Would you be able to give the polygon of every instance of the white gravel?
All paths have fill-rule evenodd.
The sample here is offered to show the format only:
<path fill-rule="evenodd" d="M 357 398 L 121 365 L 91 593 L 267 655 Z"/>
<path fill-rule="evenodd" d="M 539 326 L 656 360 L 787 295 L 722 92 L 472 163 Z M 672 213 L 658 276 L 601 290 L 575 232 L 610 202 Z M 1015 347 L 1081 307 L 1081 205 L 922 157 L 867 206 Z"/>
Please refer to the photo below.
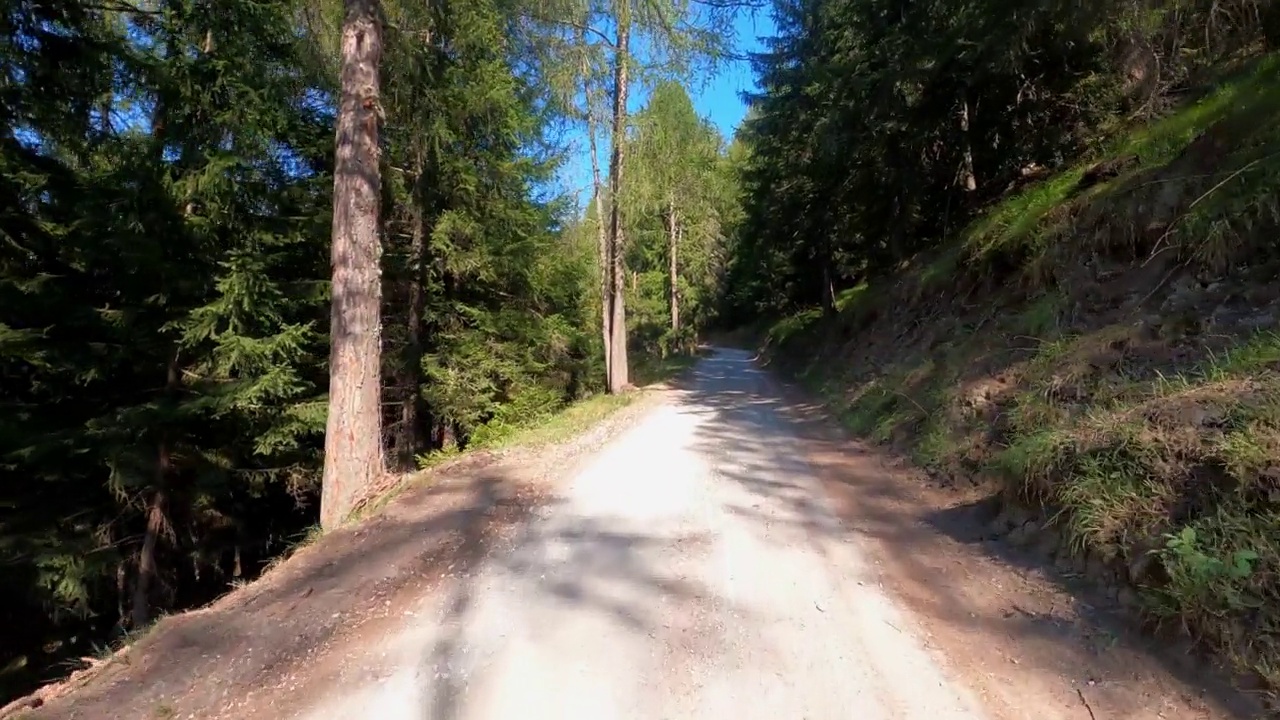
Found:
<path fill-rule="evenodd" d="M 297 716 L 312 719 L 443 720 L 447 719 L 604 720 L 615 718 L 706 718 L 782 720 L 984 719 L 972 694 L 950 682 L 906 614 L 898 612 L 874 579 L 873 564 L 838 527 L 763 374 L 739 351 L 721 350 L 698 365 L 690 390 L 679 392 L 600 452 L 510 544 L 496 551 L 475 576 L 456 578 L 422 601 L 380 645 L 354 650 L 342 679 Z"/>

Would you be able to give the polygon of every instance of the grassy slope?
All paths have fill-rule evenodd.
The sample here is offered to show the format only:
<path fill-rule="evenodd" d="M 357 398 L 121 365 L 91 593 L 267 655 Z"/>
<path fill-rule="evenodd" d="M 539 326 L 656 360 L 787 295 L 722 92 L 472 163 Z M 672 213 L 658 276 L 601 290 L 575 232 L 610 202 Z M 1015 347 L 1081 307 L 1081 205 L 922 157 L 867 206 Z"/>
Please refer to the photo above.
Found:
<path fill-rule="evenodd" d="M 824 395 L 847 424 L 862 435 L 909 450 L 919 464 L 947 479 L 991 484 L 1040 517 L 1016 532 L 1020 539 L 1049 537 L 1048 550 L 1106 583 L 1136 587 L 1139 605 L 1148 618 L 1184 626 L 1275 688 L 1280 687 L 1280 290 L 1275 239 L 1280 222 L 1280 60 L 1273 56 L 1224 80 L 1216 89 L 1165 118 L 1118 139 L 1102 161 L 1128 158 L 1115 178 L 1083 187 L 1088 162 L 1031 186 L 992 208 L 943 251 L 903 269 L 899 276 L 844 292 L 837 317 L 825 321 L 814 311 L 781 320 L 767 334 L 772 357 Z"/>

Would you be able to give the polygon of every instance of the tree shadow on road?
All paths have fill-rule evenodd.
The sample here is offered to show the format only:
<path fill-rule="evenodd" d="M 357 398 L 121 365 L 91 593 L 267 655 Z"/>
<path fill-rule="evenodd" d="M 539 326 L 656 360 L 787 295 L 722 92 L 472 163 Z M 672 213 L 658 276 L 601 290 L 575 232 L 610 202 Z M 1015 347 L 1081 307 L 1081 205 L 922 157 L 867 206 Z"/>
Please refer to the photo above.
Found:
<path fill-rule="evenodd" d="M 928 485 L 927 479 L 887 453 L 851 438 L 800 392 L 776 382 L 744 352 L 721 352 L 703 362 L 676 385 L 694 410 L 705 415 L 694 444 L 714 459 L 719 476 L 786 510 L 781 520 L 818 548 L 827 542 L 857 542 L 893 587 L 893 594 L 929 625 L 962 641 L 981 643 L 984 637 L 1004 637 L 1023 657 L 985 657 L 990 675 L 999 676 L 1002 664 L 1033 663 L 1075 682 L 1081 701 L 1088 695 L 1091 708 L 1116 713 L 1115 717 L 1136 717 L 1180 695 L 1192 707 L 1207 703 L 1240 719 L 1259 716 L 1260 704 L 1232 688 L 1224 676 L 1187 657 L 1181 648 L 1135 633 L 1132 620 L 1108 607 L 1104 596 L 1004 544 L 984 541 L 989 504 Z M 732 509 L 740 516 L 776 525 L 780 518 L 748 506 Z M 822 481 L 825 498 L 815 498 L 814 485 L 804 479 L 816 475 Z M 1139 686 L 1157 688 L 1169 697 L 1143 697 Z M 975 655 L 991 655 L 987 648 L 974 646 Z M 1063 702 L 1076 701 L 1074 689 Z"/>
<path fill-rule="evenodd" d="M 254 583 L 225 596 L 208 607 L 165 619 L 144 639 L 72 695 L 49 702 L 33 717 L 149 717 L 161 707 L 174 716 L 212 718 L 226 712 L 235 717 L 271 716 L 271 711 L 255 708 L 254 702 L 288 702 L 283 684 L 301 680 L 305 688 L 326 688 L 334 679 L 314 668 L 317 652 L 358 626 L 382 620 L 409 599 L 428 591 L 448 567 L 462 568 L 475 563 L 496 534 L 521 522 L 538 504 L 539 496 L 514 479 L 501 463 L 475 462 L 439 478 L 436 485 L 408 489 L 386 511 L 359 524 L 326 534 Z"/>
<path fill-rule="evenodd" d="M 546 641 L 548 648 L 558 647 L 552 637 L 568 622 L 585 622 L 605 633 L 615 628 L 624 636 L 666 654 L 655 662 L 671 673 L 688 657 L 713 657 L 725 651 L 725 628 L 704 621 L 709 613 L 718 612 L 742 619 L 750 613 L 695 579 L 697 559 L 711 549 L 708 535 L 660 528 L 640 529 L 634 520 L 581 512 L 562 500 L 550 500 L 489 554 L 482 573 L 460 578 L 447 597 L 438 637 L 424 655 L 418 674 L 431 680 L 423 720 L 453 720 L 464 715 L 468 688 L 489 679 L 492 658 L 484 659 L 484 634 L 472 635 L 476 618 L 492 617 L 496 607 L 480 607 L 485 603 L 518 597 L 519 608 L 505 607 L 511 634 L 526 634 L 532 642 Z M 562 662 L 576 662 L 572 646 Z M 591 657 L 596 662 L 610 662 L 608 657 Z"/>

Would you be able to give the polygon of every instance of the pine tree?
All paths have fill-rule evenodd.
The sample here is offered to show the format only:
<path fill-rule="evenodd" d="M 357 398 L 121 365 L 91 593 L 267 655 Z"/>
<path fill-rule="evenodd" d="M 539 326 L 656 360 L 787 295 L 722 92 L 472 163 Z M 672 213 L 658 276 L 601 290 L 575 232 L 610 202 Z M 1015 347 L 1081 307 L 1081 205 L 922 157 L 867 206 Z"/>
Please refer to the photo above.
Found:
<path fill-rule="evenodd" d="M 329 119 L 307 107 L 308 71 L 287 7 L 247 3 L 221 4 L 216 13 L 203 3 L 173 1 L 156 13 L 36 4 L 6 17 L 8 121 L 0 156 L 7 169 L 0 226 L 14 242 L 0 251 L 0 328 L 0 396 L 4 396 L 0 472 L 15 515 L 0 524 L 5 583 L 16 588 L 3 610 L 13 626 L 26 628 L 9 653 L 47 644 L 50 633 L 80 640 L 55 652 L 75 652 L 119 626 L 145 624 L 154 609 L 208 599 L 205 588 L 241 568 L 253 573 L 277 534 L 309 523 L 294 498 L 309 493 L 322 417 L 310 401 L 323 385 L 317 326 L 321 307 L 313 234 L 328 201 L 324 163 L 314 163 L 316 143 Z M 47 660 L 37 653 L 28 666 L 39 670 Z"/>
<path fill-rule="evenodd" d="M 633 153 L 633 179 L 624 202 L 636 216 L 637 232 L 644 233 L 642 218 L 659 219 L 665 246 L 661 252 L 649 253 L 650 257 L 661 256 L 665 261 L 668 331 L 664 345 L 672 348 L 687 343 L 688 334 L 680 329 L 680 294 L 692 293 L 688 300 L 700 303 L 714 293 L 709 264 L 716 247 L 724 242 L 720 213 L 725 209 L 717 175 L 721 141 L 718 131 L 706 121 L 698 117 L 686 90 L 678 83 L 666 82 L 656 86 L 650 95 L 648 106 L 637 115 Z"/>
<path fill-rule="evenodd" d="M 555 47 L 572 46 L 575 64 L 590 69 L 593 63 L 582 64 L 580 57 L 601 58 L 611 79 L 609 137 L 610 151 L 607 220 L 601 264 L 607 391 L 617 393 L 629 386 L 628 343 L 626 289 L 628 243 L 624 209 L 617 200 L 624 194 L 628 135 L 631 125 L 626 103 L 633 83 L 653 78 L 681 77 L 693 69 L 712 68 L 724 55 L 732 39 L 732 20 L 739 6 L 733 3 L 695 6 L 684 2 L 656 2 L 652 0 L 614 0 L 601 4 L 568 0 L 558 0 L 534 5 L 528 12 L 533 21 L 550 26 L 549 34 L 569 39 Z M 589 109 L 593 107 L 589 95 L 592 86 L 587 78 L 579 76 Z M 644 47 L 646 57 L 639 59 L 632 46 Z"/>
<path fill-rule="evenodd" d="M 346 0 L 342 36 L 342 62 L 335 157 L 332 262 L 333 267 L 329 404 L 326 438 L 321 523 L 328 529 L 343 522 L 361 494 L 373 486 L 384 471 L 381 425 L 381 273 L 379 129 L 381 118 L 379 67 L 382 50 L 382 20 L 378 0 Z"/>

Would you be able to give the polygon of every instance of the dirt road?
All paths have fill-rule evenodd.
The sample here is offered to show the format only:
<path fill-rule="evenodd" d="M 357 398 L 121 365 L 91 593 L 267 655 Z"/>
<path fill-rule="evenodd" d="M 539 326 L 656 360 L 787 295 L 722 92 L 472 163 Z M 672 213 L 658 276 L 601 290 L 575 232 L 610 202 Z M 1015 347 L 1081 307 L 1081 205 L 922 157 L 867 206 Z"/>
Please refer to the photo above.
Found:
<path fill-rule="evenodd" d="M 838 521 L 823 502 L 817 482 L 800 463 L 778 465 L 772 458 L 798 458 L 786 422 L 767 403 L 757 402 L 759 374 L 742 352 L 723 352 L 699 365 L 695 389 L 658 408 L 604 451 L 565 487 L 560 499 L 540 509 L 509 552 L 502 552 L 459 588 L 426 604 L 379 652 L 387 658 L 356 658 L 367 679 L 335 690 L 303 715 L 309 718 L 439 719 L 532 718 L 598 720 L 604 718 L 926 718 L 936 720 L 984 717 L 972 697 L 952 682 L 907 630 L 911 627 L 872 580 L 856 547 L 839 539 Z"/>
<path fill-rule="evenodd" d="M 172 618 L 103 672 L 53 696 L 31 718 L 259 718 L 418 720 L 804 719 L 1221 720 L 1252 717 L 1251 703 L 1169 649 L 1129 634 L 1086 594 L 1070 589 L 1025 557 L 1004 554 L 984 538 L 981 507 L 950 490 L 933 488 L 881 452 L 853 442 L 758 367 L 746 352 L 718 349 L 687 377 L 568 445 L 473 461 L 405 494 L 369 522 L 328 535 L 257 582 L 204 610 Z"/>
<path fill-rule="evenodd" d="M 931 632 L 893 601 L 867 551 L 837 516 L 770 379 L 741 351 L 721 350 L 699 364 L 688 384 L 606 448 L 542 506 L 512 541 L 447 592 L 424 601 L 398 629 L 347 660 L 345 678 L 298 715 L 309 720 L 376 717 L 384 720 L 538 718 L 595 720 L 607 718 L 924 719 L 1019 717 L 1087 717 L 1094 710 L 1080 697 L 1044 692 L 1049 683 L 1027 683 L 1025 706 L 1012 710 L 974 694 L 970 658 L 927 643 Z M 1151 717 L 1178 717 L 1162 697 L 1150 702 Z"/>

